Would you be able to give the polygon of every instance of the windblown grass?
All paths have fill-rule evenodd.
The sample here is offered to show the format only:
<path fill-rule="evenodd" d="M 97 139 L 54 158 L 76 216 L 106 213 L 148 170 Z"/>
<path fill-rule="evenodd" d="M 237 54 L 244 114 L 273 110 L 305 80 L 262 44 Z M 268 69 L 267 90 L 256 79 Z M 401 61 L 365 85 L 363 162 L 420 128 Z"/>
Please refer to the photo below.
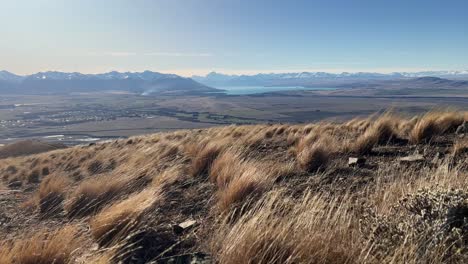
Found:
<path fill-rule="evenodd" d="M 30 237 L 14 241 L 15 242 L 4 241 L 0 243 L 0 263 L 43 264 L 51 264 L 49 263 L 63 264 L 70 263 L 72 259 L 74 251 L 80 247 L 80 239 L 78 236 L 77 230 L 71 226 L 67 226 L 59 230 L 52 232 L 48 232 L 44 230 L 39 231 Z"/>

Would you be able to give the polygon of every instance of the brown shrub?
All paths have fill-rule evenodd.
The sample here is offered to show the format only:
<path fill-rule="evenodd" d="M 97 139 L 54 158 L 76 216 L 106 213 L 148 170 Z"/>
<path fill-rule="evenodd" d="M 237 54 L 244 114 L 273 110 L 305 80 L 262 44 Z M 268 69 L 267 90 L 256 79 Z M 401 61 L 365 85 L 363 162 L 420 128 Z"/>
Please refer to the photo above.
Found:
<path fill-rule="evenodd" d="M 48 264 L 52 263 L 57 264 L 65 264 L 71 262 L 74 251 L 80 247 L 80 240 L 77 235 L 77 229 L 71 226 L 67 226 L 50 234 L 44 230 L 38 232 L 29 238 L 21 239 L 12 242 L 6 241 L 0 243 L 0 263 L 42 264 Z"/>

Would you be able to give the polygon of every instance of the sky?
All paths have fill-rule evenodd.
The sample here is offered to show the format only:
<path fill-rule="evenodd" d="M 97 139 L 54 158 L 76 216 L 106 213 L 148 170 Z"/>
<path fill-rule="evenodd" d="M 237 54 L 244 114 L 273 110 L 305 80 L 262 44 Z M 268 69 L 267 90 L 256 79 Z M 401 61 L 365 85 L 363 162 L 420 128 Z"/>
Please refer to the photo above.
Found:
<path fill-rule="evenodd" d="M 234 74 L 248 74 L 274 72 L 297 72 L 301 71 L 354 72 L 362 71 L 381 72 L 433 70 L 468 70 L 468 1 L 464 0 L 340 0 L 256 0 L 37 0 L 0 0 L 0 70 L 7 70 L 19 74 L 26 74 L 51 70 L 71 72 L 94 73 L 112 71 L 142 71 L 146 70 L 175 73 L 186 76 L 205 74 L 212 71 Z"/>

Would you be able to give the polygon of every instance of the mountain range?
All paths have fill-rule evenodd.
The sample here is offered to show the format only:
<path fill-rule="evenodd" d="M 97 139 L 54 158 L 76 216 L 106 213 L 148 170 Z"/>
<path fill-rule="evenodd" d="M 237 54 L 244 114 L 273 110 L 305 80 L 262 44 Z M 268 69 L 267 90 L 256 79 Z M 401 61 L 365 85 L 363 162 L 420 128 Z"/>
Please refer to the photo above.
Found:
<path fill-rule="evenodd" d="M 396 72 L 387 74 L 383 73 L 363 72 L 351 73 L 347 72 L 339 73 L 315 72 L 283 73 L 279 73 L 248 75 L 229 75 L 213 72 L 210 73 L 205 76 L 192 76 L 193 79 L 206 85 L 218 87 L 227 86 L 306 86 L 328 85 L 333 86 L 361 81 L 384 80 L 400 80 L 424 77 L 436 77 L 450 79 L 464 79 L 468 80 L 468 70 L 463 71 L 434 71 L 412 72 Z"/>
<path fill-rule="evenodd" d="M 7 71 L 0 71 L 0 93 L 7 94 L 31 94 L 88 92 L 109 91 L 113 90 L 126 91 L 144 94 L 196 94 L 208 92 L 215 92 L 219 90 L 199 83 L 190 78 L 186 78 L 173 74 L 166 74 L 148 71 L 140 72 L 119 72 L 115 71 L 99 74 L 84 74 L 76 72 L 71 73 L 59 72 L 55 71 L 41 72 L 25 76 L 16 75 Z"/>

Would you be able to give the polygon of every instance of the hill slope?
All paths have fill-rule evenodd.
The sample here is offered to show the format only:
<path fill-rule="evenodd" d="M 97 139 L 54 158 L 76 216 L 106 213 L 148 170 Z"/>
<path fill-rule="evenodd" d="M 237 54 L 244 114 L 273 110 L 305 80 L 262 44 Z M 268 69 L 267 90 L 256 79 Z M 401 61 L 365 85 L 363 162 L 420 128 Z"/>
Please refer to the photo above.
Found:
<path fill-rule="evenodd" d="M 22 156 L 40 153 L 59 149 L 66 148 L 66 146 L 62 144 L 56 143 L 51 143 L 32 140 L 23 140 L 25 141 L 20 141 L 0 147 L 0 159 L 5 159 L 3 158 Z"/>
<path fill-rule="evenodd" d="M 201 263 L 380 263 L 398 262 L 466 263 L 468 246 L 468 144 L 465 130 L 468 112 L 433 113 L 409 119 L 389 114 L 341 123 L 324 123 L 300 125 L 276 125 L 232 126 L 162 133 L 72 148 L 24 157 L 1 160 L 0 173 L 5 188 L 0 195 L 0 233 L 4 239 L 0 244 L 0 263 L 11 263 L 13 259 L 38 263 L 66 263 L 73 261 L 80 263 L 142 263 L 152 261 L 186 263 L 197 260 Z M 360 157 L 354 161 L 348 157 Z"/>

